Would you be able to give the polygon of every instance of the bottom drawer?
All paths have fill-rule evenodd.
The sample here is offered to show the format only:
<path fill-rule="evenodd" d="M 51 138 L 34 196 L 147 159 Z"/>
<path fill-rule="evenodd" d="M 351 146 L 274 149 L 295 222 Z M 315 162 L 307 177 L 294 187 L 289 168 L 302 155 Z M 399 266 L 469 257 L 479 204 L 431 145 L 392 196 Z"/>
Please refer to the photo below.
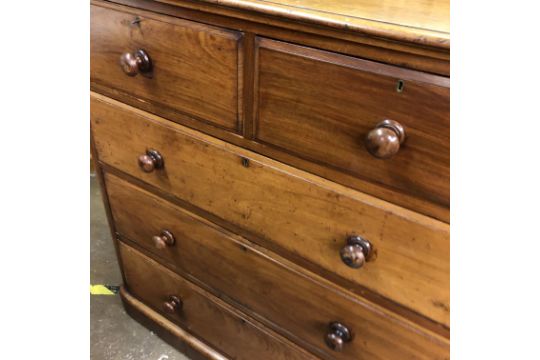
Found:
<path fill-rule="evenodd" d="M 129 292 L 144 303 L 190 332 L 199 337 L 217 350 L 234 359 L 270 359 L 274 360 L 285 359 L 316 359 L 314 356 L 297 347 L 283 338 L 242 315 L 203 290 L 199 288 L 128 246 L 119 241 L 119 248 L 121 260 Z"/>

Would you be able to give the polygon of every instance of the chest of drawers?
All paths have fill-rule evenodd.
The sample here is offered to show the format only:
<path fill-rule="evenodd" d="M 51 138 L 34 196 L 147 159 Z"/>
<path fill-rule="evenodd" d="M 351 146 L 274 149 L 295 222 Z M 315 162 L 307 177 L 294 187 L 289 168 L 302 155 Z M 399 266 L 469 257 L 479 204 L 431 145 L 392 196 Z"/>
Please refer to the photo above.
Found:
<path fill-rule="evenodd" d="M 449 56 L 448 3 L 439 1 L 417 2 L 321 1 L 190 1 L 96 0 L 91 2 L 91 116 L 92 148 L 124 280 L 121 296 L 128 312 L 170 342 L 197 358 L 227 359 L 449 359 Z"/>

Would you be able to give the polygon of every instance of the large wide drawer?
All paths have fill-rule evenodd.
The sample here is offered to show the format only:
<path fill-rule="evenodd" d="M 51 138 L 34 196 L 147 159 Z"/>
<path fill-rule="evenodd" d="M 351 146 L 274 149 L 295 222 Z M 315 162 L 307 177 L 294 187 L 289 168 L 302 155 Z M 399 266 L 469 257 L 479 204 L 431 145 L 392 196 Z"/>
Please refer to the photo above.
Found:
<path fill-rule="evenodd" d="M 124 244 L 119 243 L 120 256 L 128 288 L 130 293 L 152 308 L 175 322 L 190 332 L 202 338 L 208 343 L 232 359 L 244 359 L 248 360 L 257 359 L 275 360 L 296 359 L 315 359 L 315 357 L 297 347 L 235 310 L 231 308 L 211 295 Z M 170 298 L 175 296 L 178 300 Z"/>
<path fill-rule="evenodd" d="M 281 148 L 300 157 L 362 179 L 381 185 L 390 190 L 403 193 L 447 207 L 449 202 L 449 80 L 445 78 L 291 44 L 265 39 L 259 39 L 257 48 L 256 125 L 255 137 L 260 141 Z M 375 130 L 377 124 L 388 119 L 398 122 L 404 128 L 405 138 L 401 146 L 393 130 Z M 385 159 L 377 158 L 368 152 L 365 139 L 373 131 L 369 141 L 371 150 L 379 149 L 378 156 L 389 156 L 396 151 L 395 156 Z M 386 194 L 381 191 L 378 196 Z"/>
<path fill-rule="evenodd" d="M 183 272 L 193 276 L 211 287 L 224 294 L 281 328 L 301 342 L 305 342 L 323 357 L 330 359 L 443 359 L 448 357 L 448 341 L 430 334 L 402 319 L 359 298 L 348 295 L 329 283 L 311 278 L 303 270 L 282 258 L 220 228 L 166 201 L 112 175 L 106 175 L 106 184 L 116 229 L 121 237 L 130 239 Z M 333 352 L 326 347 L 324 339 L 329 330 L 328 325 L 333 322 L 338 322 L 347 326 L 354 335 L 353 339 L 344 345 L 342 352 Z M 151 280 L 153 270 L 144 266 L 138 266 L 138 271 Z M 164 232 L 174 241 L 167 245 L 163 243 L 167 238 L 162 236 Z M 128 282 L 131 270 L 128 266 Z"/>
<path fill-rule="evenodd" d="M 251 239 L 266 242 L 306 260 L 322 269 L 321 273 L 333 273 L 349 281 L 366 287 L 441 323 L 449 324 L 449 229 L 448 225 L 330 182 L 144 112 L 95 94 L 92 98 L 91 125 L 99 160 L 160 189 L 217 217 Z M 357 270 L 348 266 L 340 259 L 340 252 L 345 245 L 347 237 L 354 234 L 359 235 L 370 241 L 375 251 L 374 259 Z M 164 167 L 145 173 L 137 162 L 141 154 L 147 161 L 151 155 L 144 155 L 149 150 L 157 150 L 161 155 Z"/>
<path fill-rule="evenodd" d="M 125 7 L 121 7 L 122 11 L 96 5 L 92 5 L 91 10 L 91 82 L 105 85 L 141 101 L 158 107 L 164 107 L 229 130 L 237 131 L 240 127 L 239 110 L 239 95 L 241 80 L 239 47 L 240 49 L 241 33 Z M 120 65 L 120 57 L 128 53 L 135 60 L 138 50 L 144 50 L 150 59 L 150 72 L 139 71 L 135 76 L 127 76 Z"/>

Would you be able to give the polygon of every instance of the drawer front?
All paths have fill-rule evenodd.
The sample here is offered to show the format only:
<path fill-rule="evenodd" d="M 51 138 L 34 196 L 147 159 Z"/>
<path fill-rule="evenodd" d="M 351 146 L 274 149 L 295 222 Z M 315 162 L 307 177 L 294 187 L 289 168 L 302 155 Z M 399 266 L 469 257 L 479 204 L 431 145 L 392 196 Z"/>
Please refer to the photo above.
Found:
<path fill-rule="evenodd" d="M 262 239 L 266 243 L 273 244 L 350 281 L 362 285 L 440 322 L 449 324 L 449 229 L 448 225 L 406 210 L 279 163 L 128 106 L 94 94 L 92 102 L 92 130 L 97 151 L 100 160 L 165 191 L 232 224 L 235 231 Z M 358 269 L 350 268 L 340 259 L 340 251 L 345 247 L 347 237 L 352 234 L 360 235 L 370 241 L 375 250 L 374 259 Z M 140 169 L 137 159 L 149 149 L 158 149 L 164 159 L 163 168 L 147 173 Z"/>
<path fill-rule="evenodd" d="M 239 129 L 239 87 L 240 82 L 239 62 L 240 33 L 183 20 L 162 16 L 124 7 L 125 11 L 119 11 L 104 7 L 93 5 L 91 9 L 91 81 L 125 93 L 143 102 L 174 110 L 221 127 L 235 131 Z M 143 73 L 140 69 L 135 76 L 127 76 L 120 64 L 120 58 L 126 54 L 136 59 L 138 49 L 144 50 L 150 59 L 150 72 Z"/>
<path fill-rule="evenodd" d="M 254 245 L 220 228 L 112 175 L 106 175 L 106 183 L 116 229 L 122 236 L 129 238 L 167 262 L 232 298 L 252 311 L 264 317 L 300 340 L 306 342 L 324 357 L 330 359 L 443 359 L 448 357 L 448 344 L 444 339 L 429 334 L 388 312 L 356 298 L 352 298 L 326 282 L 316 282 L 307 277 L 304 271 L 268 251 Z M 345 344 L 342 352 L 334 352 L 328 349 L 324 341 L 330 322 L 341 322 L 355 334 L 353 340 Z M 173 235 L 174 243 L 161 247 L 159 239 L 164 229 Z M 140 267 L 140 272 L 152 271 Z"/>
<path fill-rule="evenodd" d="M 276 146 L 303 158 L 377 184 L 382 184 L 385 188 L 417 197 L 445 206 L 449 205 L 449 94 L 448 79 L 313 49 L 260 38 L 258 42 L 256 137 L 260 141 Z M 378 123 L 387 119 L 394 120 L 403 126 L 406 137 L 401 145 L 394 129 L 375 130 Z M 365 139 L 371 131 L 369 144 L 380 151 L 379 156 L 395 155 L 386 159 L 377 158 L 368 152 Z"/>
<path fill-rule="evenodd" d="M 120 254 L 129 292 L 144 303 L 202 339 L 232 359 L 266 359 L 270 360 L 285 359 L 309 359 L 316 360 L 314 356 L 298 348 L 279 336 L 248 319 L 219 300 L 133 249 L 121 243 L 119 246 Z M 171 296 L 177 297 L 181 303 L 171 304 Z M 174 313 L 169 312 L 172 304 Z"/>

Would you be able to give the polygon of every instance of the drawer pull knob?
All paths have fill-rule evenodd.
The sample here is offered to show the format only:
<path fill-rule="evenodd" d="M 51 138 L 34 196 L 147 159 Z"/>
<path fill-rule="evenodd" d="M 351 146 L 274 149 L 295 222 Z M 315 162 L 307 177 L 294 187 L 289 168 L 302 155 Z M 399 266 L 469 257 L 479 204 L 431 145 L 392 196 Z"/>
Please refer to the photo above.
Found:
<path fill-rule="evenodd" d="M 359 268 L 363 266 L 371 257 L 373 252 L 373 248 L 371 243 L 367 240 L 359 236 L 349 236 L 346 241 L 346 245 L 341 249 L 340 254 L 342 261 L 348 266 L 352 268 Z"/>
<path fill-rule="evenodd" d="M 325 341 L 328 347 L 334 351 L 341 352 L 345 343 L 350 342 L 352 338 L 350 330 L 344 325 L 338 322 L 334 322 L 329 324 L 329 331 L 325 337 Z"/>
<path fill-rule="evenodd" d="M 150 173 L 155 169 L 159 169 L 163 168 L 163 162 L 164 164 L 163 158 L 159 152 L 152 149 L 146 150 L 146 154 L 139 156 L 138 161 L 139 167 L 145 172 Z"/>
<path fill-rule="evenodd" d="M 161 250 L 162 249 L 166 248 L 167 246 L 171 246 L 175 244 L 175 239 L 173 235 L 170 231 L 164 229 L 164 230 L 161 231 L 160 235 L 153 236 L 153 241 L 156 248 Z"/>
<path fill-rule="evenodd" d="M 147 73 L 151 71 L 152 67 L 152 63 L 147 53 L 143 49 L 139 49 L 132 53 L 128 52 L 122 54 L 120 58 L 120 65 L 124 73 L 129 76 L 135 76 L 139 73 Z"/>
<path fill-rule="evenodd" d="M 375 128 L 370 131 L 366 136 L 365 143 L 367 149 L 370 154 L 377 158 L 384 159 L 390 158 L 398 152 L 406 137 L 404 128 L 401 124 L 393 120 L 384 120 L 377 124 Z"/>
<path fill-rule="evenodd" d="M 163 302 L 163 308 L 166 313 L 173 314 L 177 313 L 178 311 L 182 309 L 183 304 L 179 297 L 172 295 L 170 295 L 168 301 Z"/>

